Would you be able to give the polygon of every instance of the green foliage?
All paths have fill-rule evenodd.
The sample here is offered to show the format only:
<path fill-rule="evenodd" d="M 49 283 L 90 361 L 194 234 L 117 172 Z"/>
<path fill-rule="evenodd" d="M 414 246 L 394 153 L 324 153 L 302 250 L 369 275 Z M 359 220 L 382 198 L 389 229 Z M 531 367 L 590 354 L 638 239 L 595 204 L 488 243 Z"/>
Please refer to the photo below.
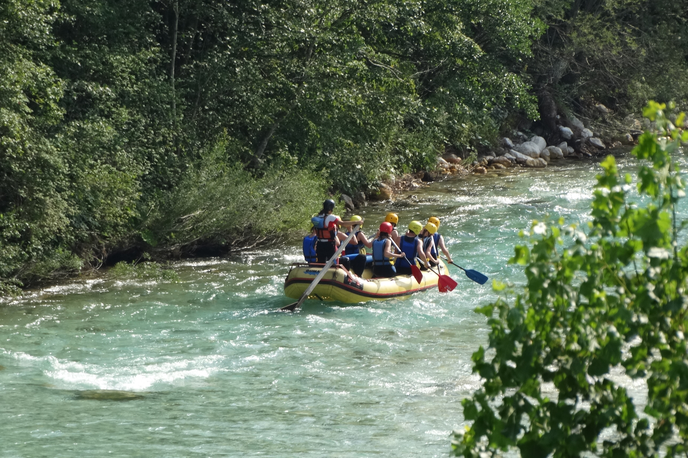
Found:
<path fill-rule="evenodd" d="M 201 243 L 230 246 L 253 243 L 262 238 L 273 238 L 296 227 L 302 227 L 321 206 L 326 196 L 326 183 L 314 173 L 293 168 L 280 170 L 269 169 L 260 177 L 256 177 L 235 164 L 228 163 L 227 156 L 232 156 L 232 142 L 225 136 L 200 161 L 185 174 L 178 187 L 151 203 L 152 207 L 141 231 L 144 239 L 151 245 L 164 244 L 171 246 L 182 246 Z"/>
<path fill-rule="evenodd" d="M 685 38 L 688 22 L 685 12 L 688 8 L 688 1 L 660 0 L 649 2 L 634 0 L 535 0 L 535 13 L 547 26 L 547 31 L 533 48 L 535 57 L 529 64 L 528 71 L 535 79 L 537 89 L 546 88 L 571 108 L 581 108 L 581 102 L 601 102 L 616 110 L 638 112 L 649 99 L 664 101 L 674 100 L 683 101 L 688 97 L 688 80 L 685 76 L 688 66 L 685 56 L 688 52 L 688 42 Z"/>
<path fill-rule="evenodd" d="M 108 275 L 112 278 L 117 279 L 135 279 L 149 281 L 162 281 L 178 283 L 179 279 L 177 272 L 170 268 L 164 266 L 159 263 L 150 261 L 132 263 L 122 262 L 118 263 L 108 271 Z"/>
<path fill-rule="evenodd" d="M 640 162 L 637 187 L 644 205 L 631 200 L 631 176 L 620 177 L 612 155 L 603 162 L 592 204 L 592 221 L 587 234 L 561 220 L 554 224 L 534 222 L 530 232 L 532 246 L 517 246 L 511 262 L 524 265 L 528 284 L 512 301 L 509 295 L 475 311 L 486 315 L 491 328 L 487 350 L 482 347 L 473 354 L 473 371 L 484 379 L 482 387 L 463 402 L 465 419 L 471 423 L 465 432 L 455 432 L 453 447 L 457 456 L 477 457 L 490 453 L 520 450 L 521 456 L 577 456 L 588 453 L 604 456 L 685 456 L 688 436 L 688 410 L 686 406 L 686 321 L 688 302 L 685 286 L 688 279 L 688 247 L 677 242 L 678 231 L 685 225 L 676 220 L 675 209 L 685 187 L 671 156 L 679 152 L 680 143 L 688 141 L 688 133 L 674 127 L 664 112 L 666 105 L 650 102 L 644 113 L 658 126 L 655 132 L 645 132 L 633 152 Z M 638 388 L 646 386 L 646 402 L 629 398 L 625 376 Z M 495 285 L 495 291 L 504 290 L 503 285 Z"/>

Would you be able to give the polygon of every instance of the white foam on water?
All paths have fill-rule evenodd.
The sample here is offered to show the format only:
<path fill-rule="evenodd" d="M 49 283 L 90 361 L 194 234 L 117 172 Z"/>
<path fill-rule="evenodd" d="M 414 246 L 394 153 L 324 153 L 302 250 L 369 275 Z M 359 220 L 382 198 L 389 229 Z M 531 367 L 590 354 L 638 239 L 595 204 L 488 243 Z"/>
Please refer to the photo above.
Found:
<path fill-rule="evenodd" d="M 62 389 L 88 389 L 138 391 L 148 390 L 152 387 L 161 384 L 172 384 L 181 380 L 192 378 L 205 379 L 222 370 L 220 364 L 225 358 L 218 355 L 211 355 L 192 358 L 161 362 L 151 362 L 146 359 L 139 359 L 128 365 L 114 366 L 107 366 L 71 361 L 62 361 L 52 356 L 34 359 L 49 361 L 50 367 L 44 370 L 44 375 L 52 379 L 55 386 Z"/>

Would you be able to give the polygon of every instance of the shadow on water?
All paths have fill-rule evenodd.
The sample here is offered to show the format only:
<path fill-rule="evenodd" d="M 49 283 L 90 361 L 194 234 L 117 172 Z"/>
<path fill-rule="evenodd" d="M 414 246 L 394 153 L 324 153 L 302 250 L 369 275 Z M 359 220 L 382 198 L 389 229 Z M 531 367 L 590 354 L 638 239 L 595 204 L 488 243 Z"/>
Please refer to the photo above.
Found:
<path fill-rule="evenodd" d="M 143 394 L 134 392 L 118 390 L 85 390 L 81 391 L 74 392 L 74 400 L 87 400 L 110 401 L 126 401 L 139 400 L 145 398 Z"/>

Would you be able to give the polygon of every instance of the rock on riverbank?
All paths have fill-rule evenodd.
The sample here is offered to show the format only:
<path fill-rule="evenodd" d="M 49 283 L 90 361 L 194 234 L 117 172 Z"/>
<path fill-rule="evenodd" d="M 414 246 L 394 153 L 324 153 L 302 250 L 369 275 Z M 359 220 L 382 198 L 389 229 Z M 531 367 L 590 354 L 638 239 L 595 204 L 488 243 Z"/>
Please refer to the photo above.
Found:
<path fill-rule="evenodd" d="M 366 204 L 366 200 L 377 201 L 394 200 L 395 195 L 424 186 L 431 182 L 453 175 L 481 174 L 518 167 L 544 168 L 566 159 L 585 159 L 607 154 L 607 150 L 625 145 L 633 145 L 642 131 L 637 121 L 629 128 L 627 133 L 613 136 L 602 130 L 597 135 L 592 125 L 587 126 L 575 116 L 562 121 L 563 125 L 558 125 L 556 130 L 546 138 L 536 135 L 529 136 L 521 131 L 514 131 L 510 137 L 504 137 L 499 147 L 479 155 L 476 160 L 467 163 L 455 153 L 449 152 L 438 158 L 435 171 L 422 171 L 415 174 L 405 174 L 399 177 L 393 177 L 380 184 L 377 189 L 367 193 L 360 192 L 355 196 L 341 195 L 350 212 Z"/>

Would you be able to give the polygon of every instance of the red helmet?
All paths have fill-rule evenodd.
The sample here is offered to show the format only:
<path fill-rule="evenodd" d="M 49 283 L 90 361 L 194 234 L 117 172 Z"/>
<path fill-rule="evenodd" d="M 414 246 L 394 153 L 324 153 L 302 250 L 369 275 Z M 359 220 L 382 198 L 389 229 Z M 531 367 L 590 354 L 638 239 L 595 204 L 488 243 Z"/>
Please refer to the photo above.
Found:
<path fill-rule="evenodd" d="M 380 226 L 380 232 L 385 232 L 383 233 L 391 234 L 393 230 L 393 227 L 391 223 L 387 222 L 383 222 Z"/>

